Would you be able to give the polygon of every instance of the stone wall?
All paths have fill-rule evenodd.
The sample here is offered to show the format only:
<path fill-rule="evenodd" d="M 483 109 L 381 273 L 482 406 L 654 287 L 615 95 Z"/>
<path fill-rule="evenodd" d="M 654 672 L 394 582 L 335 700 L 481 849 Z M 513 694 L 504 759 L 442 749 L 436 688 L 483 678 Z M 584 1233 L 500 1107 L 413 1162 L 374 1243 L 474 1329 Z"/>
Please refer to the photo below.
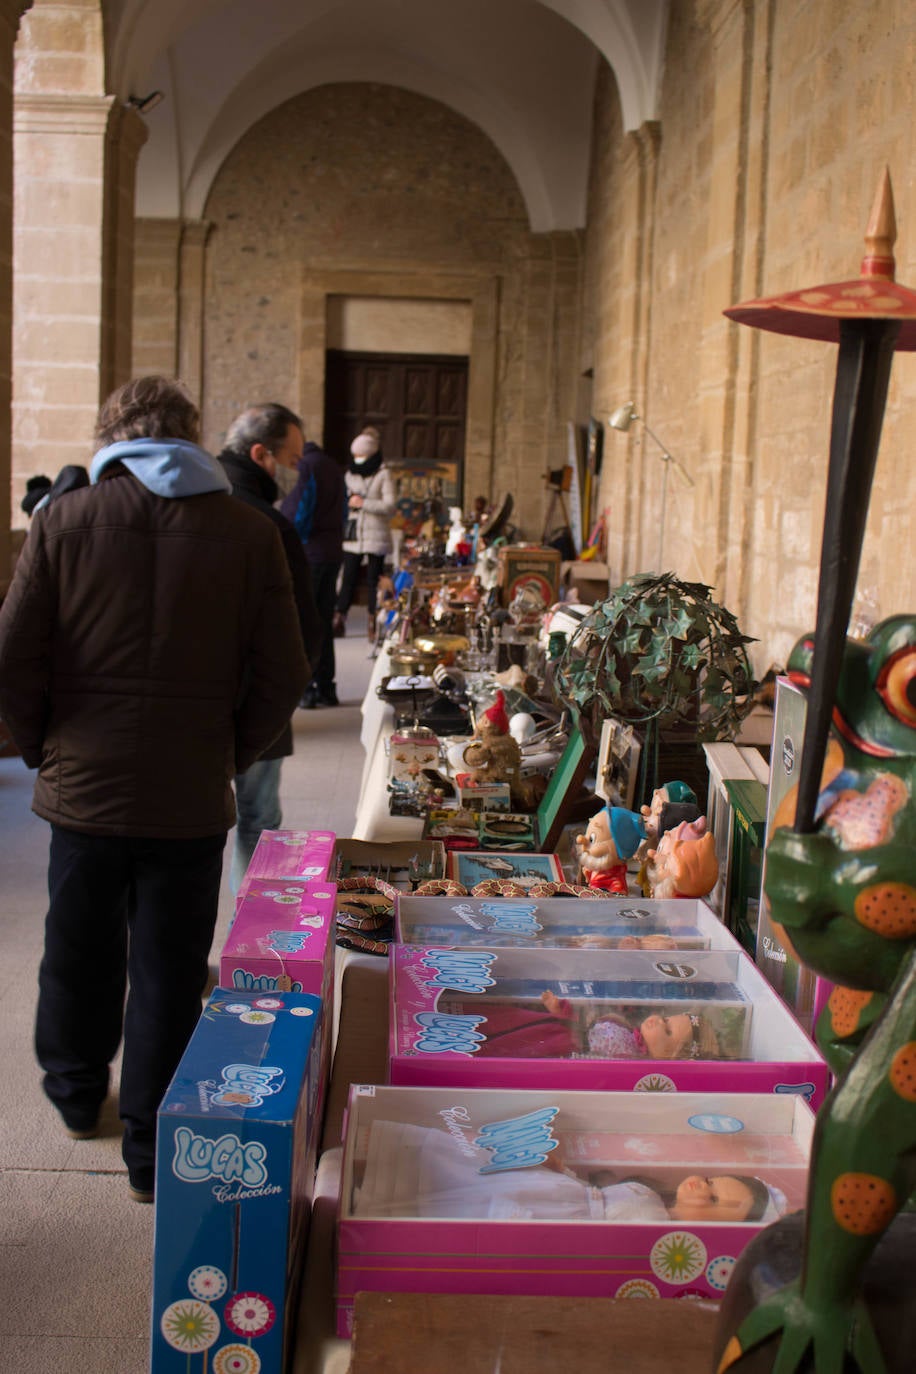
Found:
<path fill-rule="evenodd" d="M 691 489 L 670 473 L 663 562 L 684 578 L 708 581 L 758 643 L 753 650 L 758 670 L 785 658 L 797 636 L 813 626 L 836 348 L 731 325 L 720 312 L 741 299 L 858 275 L 864 232 L 880 172 L 887 162 L 894 182 L 898 215 L 897 280 L 916 284 L 916 219 L 913 187 L 916 164 L 907 88 L 916 33 L 916 4 L 899 5 L 892 16 L 877 0 L 815 0 L 797 7 L 766 0 L 698 0 L 671 7 L 656 152 L 649 129 L 622 138 L 614 81 L 605 70 L 596 97 L 585 272 L 587 306 L 583 347 L 595 370 L 593 412 L 604 417 L 624 400 L 633 399 L 647 422 L 695 479 Z M 895 359 L 859 583 L 876 587 L 880 615 L 914 609 L 916 595 L 910 519 L 916 495 L 916 473 L 905 448 L 916 410 L 916 359 L 901 353 Z M 626 435 L 607 429 L 602 499 L 609 509 L 611 578 L 657 566 L 661 452 L 638 423 Z"/>
<path fill-rule="evenodd" d="M 323 410 L 323 364 L 329 296 L 385 296 L 404 299 L 468 299 L 472 306 L 466 497 L 513 491 L 519 523 L 527 535 L 539 538 L 545 505 L 544 472 L 565 460 L 567 420 L 573 418 L 581 293 L 581 241 L 577 234 L 531 235 L 519 190 L 502 156 L 479 130 L 444 106 L 406 91 L 379 85 L 334 85 L 310 91 L 278 107 L 244 136 L 219 171 L 204 212 L 213 229 L 207 246 L 202 391 L 206 442 L 216 447 L 234 413 L 253 400 L 276 396 L 301 411 L 309 434 L 320 435 Z M 155 266 L 149 237 L 143 261 L 165 283 L 165 265 Z M 153 277 L 138 275 L 138 289 L 155 296 Z M 411 352 L 412 339 L 399 335 L 390 346 Z"/>

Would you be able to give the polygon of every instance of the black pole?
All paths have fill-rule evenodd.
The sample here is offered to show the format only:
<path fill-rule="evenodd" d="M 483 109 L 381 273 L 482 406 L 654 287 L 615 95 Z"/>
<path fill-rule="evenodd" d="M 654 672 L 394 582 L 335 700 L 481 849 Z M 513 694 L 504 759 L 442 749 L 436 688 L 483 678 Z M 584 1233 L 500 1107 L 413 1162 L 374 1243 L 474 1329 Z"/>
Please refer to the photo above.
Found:
<path fill-rule="evenodd" d="M 856 582 L 894 350 L 901 323 L 893 320 L 842 320 L 833 406 L 828 476 L 819 580 L 814 652 L 794 830 L 800 834 L 813 830 L 821 775 Z"/>

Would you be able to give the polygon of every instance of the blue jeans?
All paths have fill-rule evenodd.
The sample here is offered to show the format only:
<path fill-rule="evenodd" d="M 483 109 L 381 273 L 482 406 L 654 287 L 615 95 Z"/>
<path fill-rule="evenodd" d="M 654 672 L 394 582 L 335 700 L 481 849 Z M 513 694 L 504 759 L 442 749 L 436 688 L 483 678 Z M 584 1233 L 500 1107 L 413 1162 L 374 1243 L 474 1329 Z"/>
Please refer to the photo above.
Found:
<path fill-rule="evenodd" d="M 267 760 L 259 760 L 235 778 L 237 821 L 230 873 L 230 890 L 237 894 L 262 830 L 280 828 L 282 820 L 279 792 L 282 758 Z"/>

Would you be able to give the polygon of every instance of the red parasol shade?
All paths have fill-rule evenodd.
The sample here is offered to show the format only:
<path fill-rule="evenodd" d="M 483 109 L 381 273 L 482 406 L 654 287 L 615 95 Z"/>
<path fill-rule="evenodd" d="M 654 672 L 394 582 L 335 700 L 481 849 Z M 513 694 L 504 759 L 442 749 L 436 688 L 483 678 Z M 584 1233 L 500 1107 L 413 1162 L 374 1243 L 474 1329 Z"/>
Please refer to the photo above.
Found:
<path fill-rule="evenodd" d="M 900 320 L 900 330 L 894 350 L 916 351 L 916 292 L 895 282 L 895 261 L 892 248 L 896 239 L 896 221 L 889 173 L 886 168 L 878 188 L 865 236 L 866 250 L 858 279 L 821 285 L 738 304 L 725 310 L 724 314 L 733 321 L 785 335 L 828 342 L 839 342 L 840 323 L 844 320 Z"/>

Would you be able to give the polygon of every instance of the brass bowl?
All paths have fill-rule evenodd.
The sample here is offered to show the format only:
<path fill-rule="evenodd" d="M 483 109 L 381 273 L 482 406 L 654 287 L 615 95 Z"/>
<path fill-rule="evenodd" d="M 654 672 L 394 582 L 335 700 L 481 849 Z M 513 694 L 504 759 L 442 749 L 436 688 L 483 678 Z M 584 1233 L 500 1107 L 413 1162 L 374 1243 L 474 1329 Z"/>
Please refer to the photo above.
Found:
<path fill-rule="evenodd" d="M 421 654 L 430 654 L 434 656 L 434 664 L 441 663 L 450 667 L 454 662 L 457 654 L 469 650 L 469 639 L 464 635 L 445 633 L 434 633 L 415 637 L 412 647 Z"/>
<path fill-rule="evenodd" d="M 429 676 L 439 661 L 435 654 L 428 652 L 422 653 L 412 644 L 402 644 L 389 650 L 389 663 L 391 676 Z"/>

